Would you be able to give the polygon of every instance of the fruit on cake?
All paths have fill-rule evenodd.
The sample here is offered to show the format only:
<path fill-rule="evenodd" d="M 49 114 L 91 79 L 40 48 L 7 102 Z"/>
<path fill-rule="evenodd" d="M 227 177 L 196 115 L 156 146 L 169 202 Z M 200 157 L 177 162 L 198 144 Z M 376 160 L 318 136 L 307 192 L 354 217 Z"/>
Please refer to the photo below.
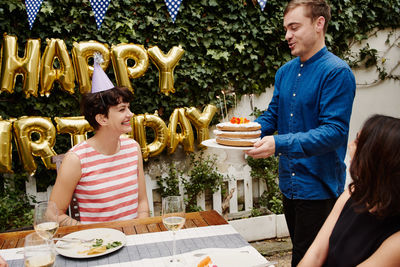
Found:
<path fill-rule="evenodd" d="M 256 122 L 252 122 L 247 119 L 243 117 L 234 117 L 228 122 L 223 122 L 216 125 L 217 129 L 213 131 L 216 137 L 216 142 L 222 145 L 243 147 L 252 146 L 260 139 L 261 131 L 261 125 Z"/>

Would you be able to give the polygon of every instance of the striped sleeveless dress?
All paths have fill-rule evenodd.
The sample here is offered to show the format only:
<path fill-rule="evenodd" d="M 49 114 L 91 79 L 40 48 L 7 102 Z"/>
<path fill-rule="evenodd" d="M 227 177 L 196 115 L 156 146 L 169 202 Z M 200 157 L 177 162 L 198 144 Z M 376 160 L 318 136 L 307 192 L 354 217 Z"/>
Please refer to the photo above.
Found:
<path fill-rule="evenodd" d="M 133 139 L 120 137 L 120 150 L 116 154 L 110 155 L 104 155 L 97 152 L 85 141 L 71 148 L 70 151 L 78 155 L 81 165 L 81 178 L 74 192 L 79 208 L 81 223 L 85 224 L 109 221 L 124 220 L 132 219 L 137 217 L 138 201 L 138 144 Z"/>

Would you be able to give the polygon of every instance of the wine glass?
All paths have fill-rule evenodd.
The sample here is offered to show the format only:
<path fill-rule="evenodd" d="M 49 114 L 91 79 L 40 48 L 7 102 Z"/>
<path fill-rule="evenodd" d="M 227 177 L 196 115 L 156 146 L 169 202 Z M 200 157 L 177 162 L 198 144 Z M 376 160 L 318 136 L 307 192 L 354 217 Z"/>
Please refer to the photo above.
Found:
<path fill-rule="evenodd" d="M 44 202 L 39 202 L 35 205 L 34 216 L 34 228 L 37 234 L 46 240 L 50 241 L 53 237 L 57 231 L 59 227 L 58 218 L 58 209 L 56 203 L 51 201 L 42 201 Z"/>
<path fill-rule="evenodd" d="M 184 266 L 184 260 L 176 257 L 176 231 L 182 228 L 185 222 L 185 214 L 183 201 L 180 196 L 169 196 L 162 199 L 162 220 L 165 227 L 170 231 L 172 231 L 173 237 L 173 251 L 171 259 L 170 258 L 168 266 Z"/>
<path fill-rule="evenodd" d="M 53 242 L 48 242 L 48 240 L 44 239 L 39 235 L 35 231 L 25 237 L 24 250 L 24 262 L 26 267 L 50 267 L 54 266 L 56 254 Z"/>

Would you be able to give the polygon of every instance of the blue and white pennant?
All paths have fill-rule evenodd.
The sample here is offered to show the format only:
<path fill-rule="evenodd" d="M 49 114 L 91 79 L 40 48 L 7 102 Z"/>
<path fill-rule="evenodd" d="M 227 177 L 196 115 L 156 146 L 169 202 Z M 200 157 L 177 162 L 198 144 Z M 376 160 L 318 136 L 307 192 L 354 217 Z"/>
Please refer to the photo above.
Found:
<path fill-rule="evenodd" d="M 260 6 L 262 11 L 263 11 L 266 5 L 267 1 L 268 0 L 258 0 L 258 2 Z"/>
<path fill-rule="evenodd" d="M 167 6 L 168 11 L 172 19 L 173 23 L 175 22 L 177 14 L 178 14 L 179 8 L 182 2 L 182 0 L 165 0 L 165 2 Z"/>
<path fill-rule="evenodd" d="M 110 0 L 90 0 L 90 3 L 94 12 L 97 28 L 98 29 L 100 29 L 101 26 L 103 21 L 110 2 Z"/>
<path fill-rule="evenodd" d="M 31 29 L 32 29 L 34 21 L 35 21 L 38 11 L 39 11 L 43 0 L 26 0 L 25 2 L 27 14 L 28 16 L 28 21 L 30 28 Z"/>

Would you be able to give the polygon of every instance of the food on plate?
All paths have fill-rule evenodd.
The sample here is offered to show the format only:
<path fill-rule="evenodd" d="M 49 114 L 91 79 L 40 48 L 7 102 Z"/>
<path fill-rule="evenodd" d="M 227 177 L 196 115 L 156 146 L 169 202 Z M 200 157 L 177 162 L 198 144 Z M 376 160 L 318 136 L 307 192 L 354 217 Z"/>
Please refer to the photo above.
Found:
<path fill-rule="evenodd" d="M 88 250 L 82 251 L 83 254 L 89 255 L 93 255 L 103 253 L 107 250 L 106 246 L 101 246 L 97 247 L 94 247 Z"/>
<path fill-rule="evenodd" d="M 213 264 L 211 258 L 208 256 L 207 256 L 198 263 L 197 267 L 218 267 L 218 266 Z"/>
<path fill-rule="evenodd" d="M 252 146 L 260 139 L 261 131 L 261 125 L 256 122 L 252 122 L 247 119 L 243 117 L 234 117 L 228 122 L 223 122 L 216 125 L 217 129 L 213 131 L 216 137 L 216 142 L 222 145 L 243 147 Z"/>
<path fill-rule="evenodd" d="M 114 241 L 111 243 L 107 243 L 107 245 L 103 245 L 103 239 L 96 239 L 95 242 L 90 249 L 77 252 L 80 254 L 93 255 L 103 253 L 108 249 L 114 248 L 122 245 L 122 242 L 118 241 Z"/>

